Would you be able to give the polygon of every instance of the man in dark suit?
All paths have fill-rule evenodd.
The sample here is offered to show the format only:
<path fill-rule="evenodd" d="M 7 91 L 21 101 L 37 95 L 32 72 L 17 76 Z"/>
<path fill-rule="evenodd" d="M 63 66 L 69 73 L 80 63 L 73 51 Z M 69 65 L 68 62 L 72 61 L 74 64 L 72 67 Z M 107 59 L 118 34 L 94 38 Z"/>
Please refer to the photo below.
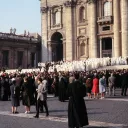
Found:
<path fill-rule="evenodd" d="M 111 75 L 108 79 L 109 93 L 110 97 L 111 96 L 113 91 L 113 96 L 115 96 L 115 92 L 116 84 L 115 86 L 116 78 L 112 72 Z"/>
<path fill-rule="evenodd" d="M 124 74 L 122 76 L 122 89 L 121 94 L 122 96 L 126 96 L 128 85 L 128 72 L 124 71 Z"/>

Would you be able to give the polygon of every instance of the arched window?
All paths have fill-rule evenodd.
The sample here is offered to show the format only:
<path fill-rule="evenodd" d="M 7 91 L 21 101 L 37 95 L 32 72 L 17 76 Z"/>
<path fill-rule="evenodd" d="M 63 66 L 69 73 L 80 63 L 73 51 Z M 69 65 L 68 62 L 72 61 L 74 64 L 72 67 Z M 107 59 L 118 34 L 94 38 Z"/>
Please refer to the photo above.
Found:
<path fill-rule="evenodd" d="M 111 12 L 111 2 L 107 1 L 109 2 L 105 2 L 104 5 L 104 16 L 111 16 L 112 15 Z"/>
<path fill-rule="evenodd" d="M 57 11 L 53 13 L 53 25 L 61 24 L 60 23 L 60 13 L 61 12 Z"/>
<path fill-rule="evenodd" d="M 80 22 L 84 22 L 85 20 L 85 7 L 81 6 L 83 7 L 80 7 L 79 12 L 79 20 Z"/>
<path fill-rule="evenodd" d="M 85 55 L 85 43 L 82 43 L 80 46 L 80 54 L 81 56 Z"/>

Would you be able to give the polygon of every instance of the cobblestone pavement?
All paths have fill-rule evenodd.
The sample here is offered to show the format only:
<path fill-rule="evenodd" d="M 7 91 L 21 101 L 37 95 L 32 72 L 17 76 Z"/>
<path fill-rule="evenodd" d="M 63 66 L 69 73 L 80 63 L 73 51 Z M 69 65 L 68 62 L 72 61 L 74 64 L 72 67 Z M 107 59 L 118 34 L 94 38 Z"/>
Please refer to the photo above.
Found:
<path fill-rule="evenodd" d="M 35 108 L 33 105 L 31 109 L 31 114 L 24 114 L 24 105 L 23 107 L 21 102 L 21 106 L 18 108 L 19 114 L 11 114 L 11 102 L 9 101 L 0 101 L 0 128 L 17 128 L 15 127 L 22 128 L 68 128 L 67 117 L 67 112 L 68 102 L 63 102 L 63 103 L 58 101 L 58 98 L 57 98 L 52 97 L 48 98 L 48 104 L 50 115 L 49 117 L 45 117 L 45 114 L 43 113 L 40 114 L 40 118 L 38 119 L 33 118 L 33 117 L 35 114 Z M 121 97 L 119 93 L 120 90 L 117 90 L 117 94 L 115 97 L 111 97 L 107 96 L 107 98 L 101 100 L 99 99 L 96 100 L 92 99 L 88 100 L 90 99 L 85 98 L 85 101 L 87 109 L 89 120 L 90 125 L 87 127 L 92 128 L 128 128 L 128 97 Z"/>

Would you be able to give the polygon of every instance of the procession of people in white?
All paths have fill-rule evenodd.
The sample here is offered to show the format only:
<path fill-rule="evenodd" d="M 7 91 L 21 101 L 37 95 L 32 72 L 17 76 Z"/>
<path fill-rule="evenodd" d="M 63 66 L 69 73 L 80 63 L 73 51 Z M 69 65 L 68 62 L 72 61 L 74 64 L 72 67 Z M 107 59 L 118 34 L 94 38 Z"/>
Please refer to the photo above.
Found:
<path fill-rule="evenodd" d="M 107 66 L 122 65 L 127 65 L 127 61 L 128 57 L 120 57 L 116 58 L 116 57 L 111 58 L 107 57 L 105 58 L 90 58 L 85 60 L 81 60 L 67 61 L 61 61 L 58 63 L 54 62 L 50 62 L 50 66 L 49 67 L 48 72 L 54 72 L 55 70 L 55 68 L 58 72 L 61 71 L 70 71 L 68 72 L 77 71 L 86 71 L 84 70 L 88 71 L 96 69 Z M 27 72 L 31 72 L 35 71 L 36 72 L 40 71 L 41 68 L 41 72 L 44 72 L 45 68 L 45 64 L 47 64 L 42 62 L 38 63 L 38 67 L 42 67 L 40 68 L 26 69 L 22 69 L 21 73 L 22 72 L 23 73 Z M 17 71 L 17 69 L 12 69 L 14 70 L 9 69 L 11 70 L 6 70 L 7 73 L 12 73 Z"/>
<path fill-rule="evenodd" d="M 76 60 L 72 61 L 63 61 L 65 62 L 61 61 L 59 64 L 55 64 L 55 62 L 51 62 L 52 65 L 49 68 L 48 72 L 54 72 L 54 71 L 56 67 L 57 71 L 71 71 L 69 72 L 76 71 L 84 71 L 84 70 L 88 71 L 102 67 L 106 66 L 121 65 L 126 65 L 127 63 L 127 57 L 123 57 L 113 58 L 106 57 L 108 58 L 90 58 L 86 60 L 74 61 Z M 45 66 L 45 63 L 39 63 L 38 66 L 43 67 Z M 44 71 L 44 68 L 42 68 L 41 71 Z"/>

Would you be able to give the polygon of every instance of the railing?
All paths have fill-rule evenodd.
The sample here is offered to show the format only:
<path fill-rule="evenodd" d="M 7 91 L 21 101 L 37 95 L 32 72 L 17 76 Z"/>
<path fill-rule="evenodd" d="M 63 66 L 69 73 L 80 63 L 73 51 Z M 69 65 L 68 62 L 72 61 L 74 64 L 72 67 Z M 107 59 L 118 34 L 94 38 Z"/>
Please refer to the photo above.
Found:
<path fill-rule="evenodd" d="M 112 50 L 103 50 L 101 51 L 105 54 L 109 54 L 112 53 Z"/>
<path fill-rule="evenodd" d="M 98 17 L 98 22 L 97 20 L 98 23 L 103 22 L 112 22 L 113 20 L 113 16 L 101 16 L 103 17 Z"/>
<path fill-rule="evenodd" d="M 60 22 L 59 24 L 52 25 L 52 28 L 56 28 L 61 27 L 61 26 Z"/>

